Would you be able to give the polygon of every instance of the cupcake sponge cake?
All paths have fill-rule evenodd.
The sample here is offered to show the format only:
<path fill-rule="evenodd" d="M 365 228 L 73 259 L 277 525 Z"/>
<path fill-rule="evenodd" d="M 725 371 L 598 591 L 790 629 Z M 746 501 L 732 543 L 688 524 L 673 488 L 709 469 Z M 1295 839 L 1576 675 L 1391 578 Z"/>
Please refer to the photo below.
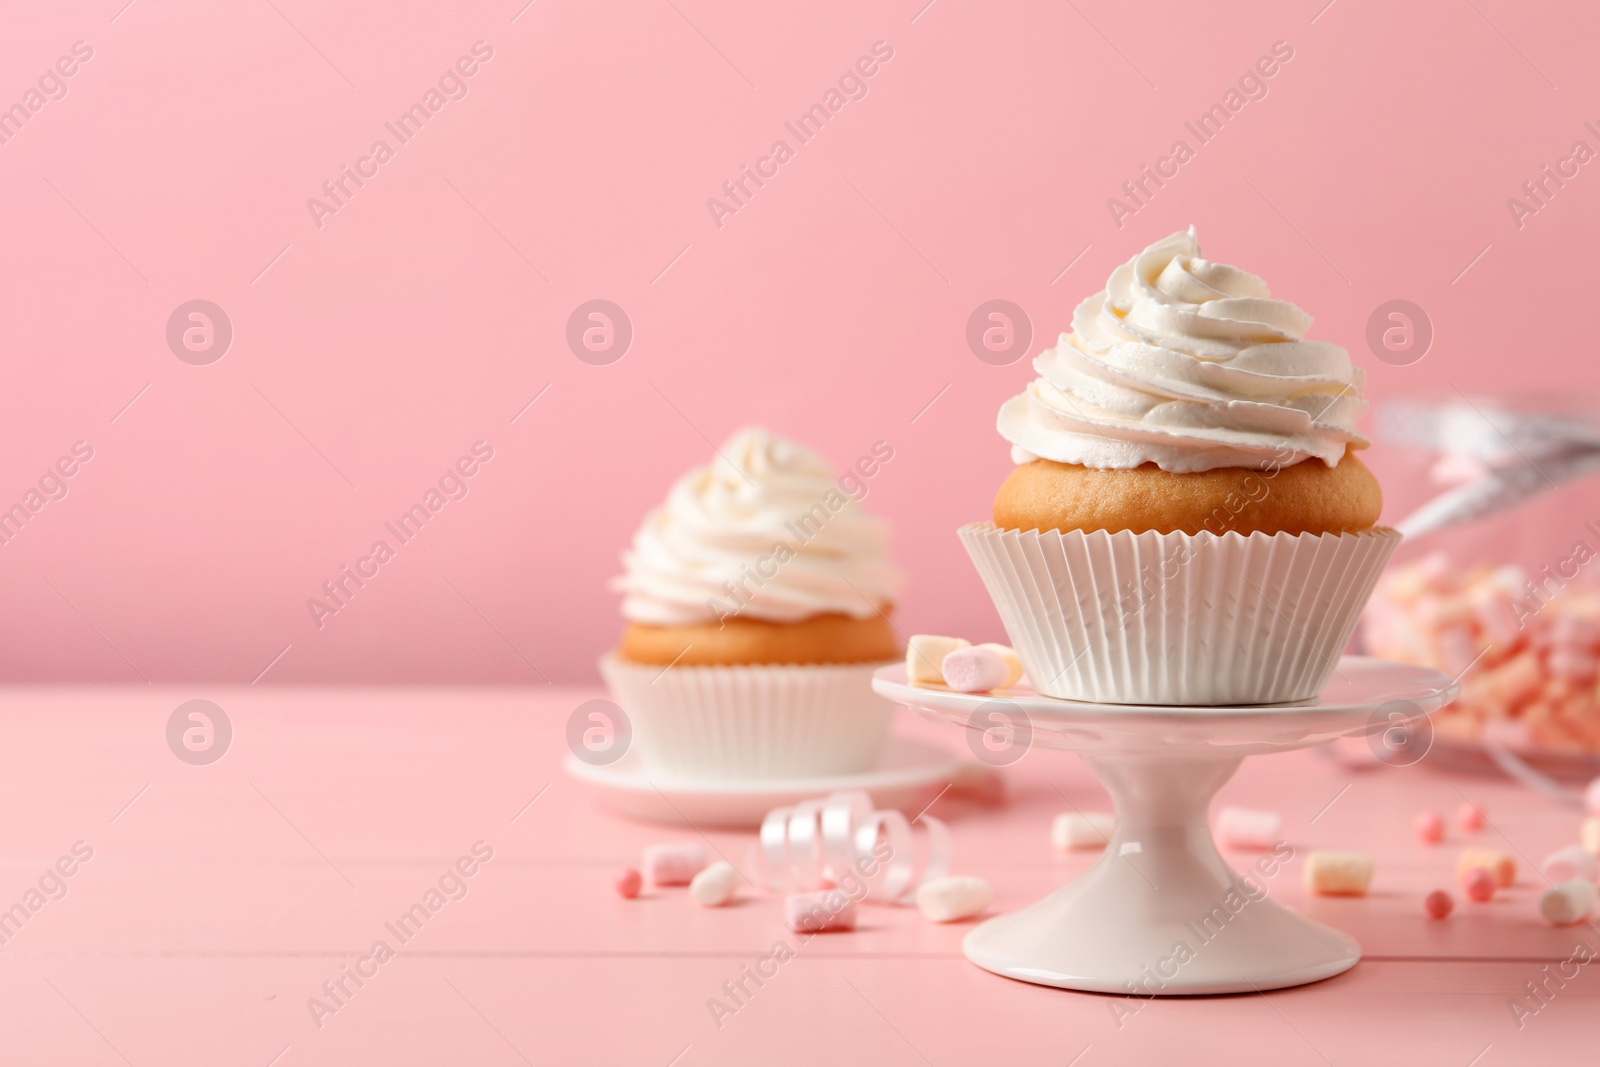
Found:
<path fill-rule="evenodd" d="M 1382 509 L 1382 492 L 1375 478 L 1356 455 L 1349 452 L 1332 468 L 1318 461 L 1259 471 L 1248 468 L 1224 467 L 1185 474 L 1165 471 L 1151 463 L 1129 470 L 1096 468 L 1037 459 L 1015 467 L 1002 486 L 994 504 L 994 523 L 1002 528 L 1024 530 L 1093 530 L 1171 533 L 1295 533 L 1351 532 L 1372 529 Z"/>

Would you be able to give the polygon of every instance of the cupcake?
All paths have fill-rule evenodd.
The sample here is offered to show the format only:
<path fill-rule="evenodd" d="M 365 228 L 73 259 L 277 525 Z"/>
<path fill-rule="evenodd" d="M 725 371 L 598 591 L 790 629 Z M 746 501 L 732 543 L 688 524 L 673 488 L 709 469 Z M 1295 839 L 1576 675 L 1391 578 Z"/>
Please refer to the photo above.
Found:
<path fill-rule="evenodd" d="M 602 673 L 632 723 L 633 743 L 648 770 L 675 778 L 755 779 L 848 774 L 872 769 L 883 753 L 894 707 L 871 692 L 871 672 L 901 655 L 890 617 L 902 577 L 889 561 L 887 527 L 860 506 L 866 483 L 853 474 L 840 478 L 817 453 L 759 429 L 745 429 L 726 441 L 709 466 L 690 471 L 673 486 L 664 504 L 648 514 L 623 559 L 625 571 L 612 585 L 624 594 L 625 628 L 618 648 L 601 660 Z M 868 478 L 889 447 L 881 443 L 856 469 Z"/>
<path fill-rule="evenodd" d="M 1016 465 L 999 490 L 991 523 L 969 525 L 960 532 L 1036 689 L 1050 696 L 1115 703 L 1209 706 L 1297 701 L 1315 697 L 1336 667 L 1367 598 L 1400 536 L 1375 525 L 1382 507 L 1382 490 L 1355 452 L 1370 443 L 1354 429 L 1364 410 L 1364 375 L 1339 345 L 1304 339 L 1312 318 L 1295 306 L 1272 298 L 1260 277 L 1203 259 L 1193 228 L 1152 245 L 1113 272 L 1105 288 L 1076 307 L 1070 332 L 1032 362 L 1038 377 L 1000 409 L 998 424 Z"/>

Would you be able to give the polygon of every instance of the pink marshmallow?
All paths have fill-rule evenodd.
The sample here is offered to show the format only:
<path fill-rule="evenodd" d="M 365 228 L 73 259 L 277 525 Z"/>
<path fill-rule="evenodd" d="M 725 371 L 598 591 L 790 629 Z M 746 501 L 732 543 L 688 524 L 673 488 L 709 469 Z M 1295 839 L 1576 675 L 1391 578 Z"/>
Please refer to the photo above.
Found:
<path fill-rule="evenodd" d="M 1464 832 L 1475 833 L 1481 831 L 1487 823 L 1484 813 L 1469 802 L 1463 802 L 1458 809 L 1456 815 L 1456 821 L 1459 828 Z"/>
<path fill-rule="evenodd" d="M 631 866 L 618 872 L 614 881 L 614 887 L 617 893 L 625 899 L 633 899 L 638 897 L 642 888 L 643 879 L 639 871 Z"/>
<path fill-rule="evenodd" d="M 1545 653 L 1544 663 L 1548 671 L 1555 676 L 1568 678 L 1580 682 L 1588 682 L 1600 675 L 1600 655 L 1589 649 L 1558 646 Z"/>
<path fill-rule="evenodd" d="M 1457 569 L 1447 554 L 1435 550 L 1417 562 L 1415 569 L 1420 579 L 1430 588 L 1441 590 L 1447 588 L 1457 575 Z"/>
<path fill-rule="evenodd" d="M 1484 671 L 1481 677 L 1485 686 L 1488 703 L 1508 709 L 1532 697 L 1542 688 L 1544 681 L 1544 670 L 1537 655 L 1530 649 L 1526 649 L 1497 667 Z"/>
<path fill-rule="evenodd" d="M 959 692 L 978 692 L 991 690 L 1003 686 L 1009 677 L 1009 667 L 1004 658 L 994 650 L 979 645 L 957 649 L 947 654 L 942 661 L 941 668 L 945 683 L 948 687 Z"/>
<path fill-rule="evenodd" d="M 1574 845 L 1561 849 L 1545 858 L 1541 868 L 1551 882 L 1558 885 L 1577 879 L 1595 882 L 1600 879 L 1600 859 L 1589 852 L 1581 845 Z"/>
<path fill-rule="evenodd" d="M 1416 620 L 1424 627 L 1435 632 L 1445 628 L 1470 622 L 1472 617 L 1470 607 L 1464 598 L 1457 596 L 1446 596 L 1426 599 L 1419 602 L 1415 610 Z"/>
<path fill-rule="evenodd" d="M 1215 830 L 1217 836 L 1225 847 L 1236 849 L 1270 850 L 1281 840 L 1282 818 L 1277 812 L 1231 807 L 1224 807 L 1218 814 Z"/>
<path fill-rule="evenodd" d="M 1600 643 L 1600 620 L 1590 613 L 1577 610 L 1563 612 L 1556 616 L 1550 628 L 1551 643 L 1558 647 L 1577 648 L 1592 648 Z"/>
<path fill-rule="evenodd" d="M 693 843 L 665 843 L 648 846 L 643 850 L 641 864 L 645 878 L 654 886 L 675 886 L 688 885 L 696 874 L 708 865 L 705 850 L 701 845 Z"/>
<path fill-rule="evenodd" d="M 1419 841 L 1426 844 L 1437 844 L 1443 840 L 1446 830 L 1445 820 L 1441 814 L 1432 810 L 1425 810 L 1417 813 L 1413 821 L 1413 831 Z"/>
<path fill-rule="evenodd" d="M 841 932 L 854 930 L 856 926 L 856 906 L 854 901 L 840 889 L 795 894 L 786 897 L 784 909 L 785 921 L 790 930 L 799 933 Z"/>
<path fill-rule="evenodd" d="M 1462 627 L 1453 627 L 1443 631 L 1437 635 L 1437 648 L 1442 668 L 1454 676 L 1460 677 L 1479 658 L 1482 648 L 1470 629 Z"/>
<path fill-rule="evenodd" d="M 1512 607 L 1512 597 L 1503 590 L 1490 586 L 1480 586 L 1471 594 L 1472 614 L 1474 620 L 1482 631 L 1487 642 L 1503 648 L 1514 645 L 1519 638 L 1520 632 Z"/>
<path fill-rule="evenodd" d="M 1584 800 L 1585 810 L 1591 815 L 1600 816 L 1600 776 L 1588 783 L 1584 793 Z"/>

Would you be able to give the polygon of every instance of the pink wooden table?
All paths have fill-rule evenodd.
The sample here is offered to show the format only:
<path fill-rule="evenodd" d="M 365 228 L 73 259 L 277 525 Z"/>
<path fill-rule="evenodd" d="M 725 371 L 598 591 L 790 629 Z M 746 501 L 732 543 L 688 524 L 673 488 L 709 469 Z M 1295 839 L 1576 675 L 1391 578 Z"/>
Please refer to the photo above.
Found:
<path fill-rule="evenodd" d="M 1312 751 L 1249 760 L 1218 801 L 1278 809 L 1298 855 L 1317 847 L 1367 849 L 1379 859 L 1373 895 L 1366 900 L 1307 900 L 1296 861 L 1269 884 L 1272 895 L 1355 934 L 1367 955 L 1352 972 L 1319 984 L 1270 994 L 1146 1002 L 1044 989 L 995 977 L 965 962 L 958 947 L 967 925 L 932 926 L 913 909 L 866 907 L 857 933 L 812 939 L 734 1015 L 715 1023 L 706 1002 L 787 934 L 773 896 L 707 912 L 670 890 L 623 902 L 609 890 L 611 874 L 647 843 L 698 834 L 630 823 L 603 812 L 560 769 L 567 714 L 594 691 L 571 689 L 141 689 L 9 689 L 5 696 L 4 851 L 0 909 L 21 903 L 26 919 L 0 920 L 4 1063 L 206 1065 L 619 1063 L 684 1066 L 719 1063 L 1050 1064 L 1522 1064 L 1593 1060 L 1600 979 L 1586 965 L 1561 985 L 1548 976 L 1582 944 L 1600 950 L 1594 928 L 1549 929 L 1536 919 L 1539 858 L 1576 838 L 1576 815 L 1498 781 L 1415 768 L 1353 771 Z M 958 870 L 989 878 L 1001 911 L 1032 901 L 1087 866 L 1093 855 L 1056 856 L 1047 838 L 1056 811 L 1106 803 L 1074 756 L 1033 751 L 1011 770 L 1017 800 L 999 810 L 945 797 L 932 809 L 952 824 Z M 1443 924 L 1421 918 L 1421 895 L 1449 883 L 1460 838 L 1430 850 L 1411 842 L 1409 818 L 1422 805 L 1453 812 L 1464 795 L 1486 808 L 1494 826 L 1478 839 L 1520 854 L 1525 869 L 1517 886 L 1489 906 L 1464 904 Z M 179 762 L 164 735 L 173 708 L 199 696 L 223 706 L 236 731 L 225 758 L 205 767 Z M 455 893 L 404 945 L 387 929 L 478 844 L 493 857 L 445 888 Z M 307 1002 L 358 965 L 370 975 L 318 1021 Z M 709 840 L 739 863 L 751 835 L 710 831 Z M 1510 1004 L 1543 981 L 1547 1003 L 1519 1021 Z M 959 747 L 960 737 L 908 717 L 898 728 Z M 382 964 L 367 955 L 380 938 L 398 951 Z M 64 856 L 69 878 L 46 876 Z"/>

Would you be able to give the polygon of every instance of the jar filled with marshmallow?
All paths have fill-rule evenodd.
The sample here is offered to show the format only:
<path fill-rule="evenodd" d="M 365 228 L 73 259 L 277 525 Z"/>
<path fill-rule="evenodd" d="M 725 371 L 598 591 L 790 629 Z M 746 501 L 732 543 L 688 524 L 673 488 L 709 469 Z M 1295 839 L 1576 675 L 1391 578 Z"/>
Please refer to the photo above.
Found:
<path fill-rule="evenodd" d="M 1407 534 L 1362 618 L 1361 642 L 1367 654 L 1434 667 L 1462 680 L 1461 697 L 1434 717 L 1435 748 L 1459 755 L 1487 747 L 1539 758 L 1547 770 L 1591 774 L 1600 763 L 1600 396 L 1527 397 L 1470 395 L 1454 391 L 1436 398 L 1389 401 L 1377 407 L 1377 434 L 1387 496 L 1384 518 Z"/>

